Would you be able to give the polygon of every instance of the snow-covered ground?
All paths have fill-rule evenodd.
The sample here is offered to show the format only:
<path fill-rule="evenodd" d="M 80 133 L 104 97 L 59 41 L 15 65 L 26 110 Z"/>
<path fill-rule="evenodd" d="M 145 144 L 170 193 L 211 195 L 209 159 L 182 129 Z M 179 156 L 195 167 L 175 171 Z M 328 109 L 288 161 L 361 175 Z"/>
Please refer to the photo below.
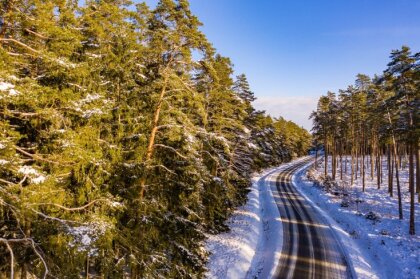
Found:
<path fill-rule="evenodd" d="M 420 231 L 420 207 L 417 201 L 415 211 L 417 236 L 409 236 L 408 231 L 409 205 L 408 178 L 407 169 L 402 169 L 401 178 L 404 220 L 398 220 L 398 203 L 394 181 L 394 197 L 389 197 L 387 190 L 387 173 L 383 172 L 383 182 L 381 189 L 377 189 L 375 172 L 373 181 L 370 177 L 370 168 L 366 174 L 366 189 L 363 193 L 360 175 L 352 186 L 344 186 L 348 196 L 343 196 L 336 193 L 327 193 L 319 187 L 314 187 L 312 182 L 302 175 L 296 175 L 298 189 L 302 192 L 338 224 L 343 230 L 343 234 L 350 235 L 359 251 L 352 251 L 362 254 L 364 259 L 378 274 L 379 278 L 420 278 Z M 320 177 L 324 172 L 322 163 L 317 171 L 312 174 Z M 343 180 L 348 182 L 350 177 L 344 173 Z M 383 159 L 384 170 L 386 171 L 386 158 Z M 348 250 L 354 250 L 352 246 L 346 245 Z M 343 183 L 339 181 L 338 186 L 342 187 Z M 348 173 L 351 170 L 348 164 Z M 356 257 L 351 258 L 354 262 Z M 338 168 L 338 179 L 340 173 Z"/>
<path fill-rule="evenodd" d="M 207 278 L 253 278 L 252 274 L 260 269 L 262 264 L 271 264 L 263 261 L 264 258 L 269 258 L 273 265 L 278 260 L 282 246 L 282 229 L 279 213 L 269 186 L 267 186 L 262 180 L 270 181 L 271 175 L 287 167 L 292 163 L 288 163 L 275 168 L 268 169 L 254 176 L 252 180 L 253 182 L 250 193 L 248 195 L 248 202 L 243 206 L 237 209 L 227 222 L 230 228 L 229 232 L 216 235 L 208 235 L 208 239 L 206 242 L 206 250 L 210 252 L 210 257 L 207 267 L 208 269 Z M 258 252 L 263 250 L 263 245 L 271 245 L 273 248 L 271 257 L 268 255 L 263 255 Z"/>
<path fill-rule="evenodd" d="M 294 183 L 301 194 L 305 196 L 331 227 L 346 252 L 347 259 L 357 278 L 420 278 L 420 236 L 408 236 L 409 196 L 407 186 L 407 173 L 404 169 L 402 173 L 404 220 L 399 221 L 396 195 L 391 199 L 387 193 L 386 173 L 384 173 L 384 182 L 381 189 L 377 190 L 376 182 L 371 180 L 369 171 L 366 176 L 366 191 L 362 193 L 360 179 L 356 180 L 354 186 L 348 188 L 348 195 L 343 203 L 343 196 L 327 193 L 307 179 L 306 174 L 309 164 L 294 175 Z M 228 221 L 230 231 L 219 235 L 209 235 L 206 244 L 206 248 L 211 254 L 209 260 L 207 278 L 253 278 L 262 265 L 271 264 L 263 261 L 271 257 L 274 264 L 278 261 L 278 257 L 282 247 L 282 226 L 279 213 L 269 186 L 261 181 L 270 181 L 274 178 L 274 174 L 290 165 L 290 163 L 276 168 L 269 169 L 255 176 L 247 204 L 239 208 Z M 274 248 L 269 256 L 263 255 L 258 251 L 265 251 L 260 247 L 270 245 Z M 419 220 L 416 220 L 416 228 L 418 235 L 420 231 Z M 416 203 L 416 216 L 420 218 L 419 207 Z M 323 174 L 322 165 L 315 175 Z M 266 275 L 259 278 L 270 278 Z M 271 237 L 275 231 L 276 237 Z"/>

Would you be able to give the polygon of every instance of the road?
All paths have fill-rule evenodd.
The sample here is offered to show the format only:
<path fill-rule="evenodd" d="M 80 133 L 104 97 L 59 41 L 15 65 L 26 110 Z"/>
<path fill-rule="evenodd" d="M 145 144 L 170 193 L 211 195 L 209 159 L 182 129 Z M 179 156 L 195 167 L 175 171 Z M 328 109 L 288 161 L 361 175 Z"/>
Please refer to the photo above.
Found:
<path fill-rule="evenodd" d="M 301 279 L 308 278 L 352 278 L 351 273 L 347 264 L 341 247 L 330 228 L 323 220 L 312 206 L 295 188 L 292 181 L 292 175 L 314 158 L 308 158 L 302 161 L 299 161 L 276 173 L 275 187 L 271 187 L 280 214 L 283 227 L 283 243 L 279 261 L 275 273 L 275 278 L 297 278 Z"/>

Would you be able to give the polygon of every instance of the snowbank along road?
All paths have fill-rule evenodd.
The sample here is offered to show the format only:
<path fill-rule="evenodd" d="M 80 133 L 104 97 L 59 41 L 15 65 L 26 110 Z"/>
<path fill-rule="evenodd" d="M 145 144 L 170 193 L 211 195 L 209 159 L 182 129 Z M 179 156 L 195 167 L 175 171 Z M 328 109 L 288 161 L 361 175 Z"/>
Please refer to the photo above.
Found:
<path fill-rule="evenodd" d="M 292 181 L 293 174 L 314 158 L 309 158 L 299 161 L 283 170 L 279 171 L 276 175 L 275 187 L 271 186 L 276 203 L 280 213 L 283 226 L 283 244 L 280 258 L 274 273 L 274 278 L 353 278 L 352 273 L 347 263 L 346 258 L 341 246 L 328 225 L 317 216 L 317 212 L 312 206 L 294 187 Z M 269 181 L 266 185 L 273 182 Z"/>

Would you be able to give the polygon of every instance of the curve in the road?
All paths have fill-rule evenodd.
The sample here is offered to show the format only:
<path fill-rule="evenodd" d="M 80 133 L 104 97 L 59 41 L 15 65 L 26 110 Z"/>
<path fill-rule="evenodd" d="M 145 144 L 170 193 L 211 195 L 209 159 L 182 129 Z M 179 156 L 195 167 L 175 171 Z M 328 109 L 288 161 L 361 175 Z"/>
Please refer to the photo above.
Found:
<path fill-rule="evenodd" d="M 318 218 L 314 208 L 310 204 L 294 187 L 292 181 L 293 174 L 311 161 L 312 157 L 298 162 L 280 172 L 277 178 L 276 185 L 277 193 L 272 193 L 279 196 L 277 204 L 283 225 L 283 246 L 279 262 L 275 274 L 275 278 L 296 278 L 300 279 L 309 278 L 319 279 L 338 278 L 351 278 L 351 272 L 346 262 L 345 256 L 330 227 Z"/>

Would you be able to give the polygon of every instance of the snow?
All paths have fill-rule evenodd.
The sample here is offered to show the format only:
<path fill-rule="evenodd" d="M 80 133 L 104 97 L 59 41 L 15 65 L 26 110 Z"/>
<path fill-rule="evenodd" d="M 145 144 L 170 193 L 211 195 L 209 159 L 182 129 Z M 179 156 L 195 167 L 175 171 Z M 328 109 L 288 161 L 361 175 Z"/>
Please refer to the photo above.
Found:
<path fill-rule="evenodd" d="M 30 166 L 22 166 L 18 169 L 18 173 L 20 173 L 29 176 L 32 183 L 37 184 L 43 183 L 46 179 L 46 177 L 38 172 L 38 171 Z"/>
<path fill-rule="evenodd" d="M 124 208 L 124 206 L 121 202 L 113 201 L 110 203 L 111 207 L 116 208 Z"/>
<path fill-rule="evenodd" d="M 337 221 L 329 215 L 331 212 L 326 213 L 320 205 L 324 202 L 317 199 L 319 196 L 308 195 L 305 187 L 312 186 L 312 182 L 309 182 L 303 178 L 308 168 L 313 163 L 310 163 L 297 171 L 293 177 L 294 184 L 299 192 L 318 212 L 318 216 L 324 220 L 326 224 L 328 224 L 342 248 L 341 250 L 344 252 L 347 262 L 353 274 L 354 278 L 358 278 L 362 279 L 366 278 L 388 278 L 386 277 L 378 277 L 377 272 L 380 267 L 375 265 L 373 259 L 370 259 L 370 255 L 363 252 L 362 248 L 352 239 L 351 235 L 340 226 L 341 222 Z"/>
<path fill-rule="evenodd" d="M 258 149 L 258 145 L 257 147 L 254 143 L 248 142 L 248 147 L 256 150 Z"/>
<path fill-rule="evenodd" d="M 18 172 L 25 175 L 37 175 L 39 174 L 38 171 L 33 168 L 29 166 L 23 166 L 19 168 Z"/>
<path fill-rule="evenodd" d="M 87 57 L 88 56 L 92 58 L 100 58 L 103 56 L 101 54 L 87 53 Z"/>
<path fill-rule="evenodd" d="M 262 232 L 260 202 L 258 185 L 254 180 L 250 193 L 248 193 L 248 200 L 247 204 L 239 208 L 228 221 L 230 232 L 217 235 L 208 235 L 208 239 L 206 243 L 206 249 L 211 253 L 208 265 L 208 278 L 244 278 L 249 268 L 256 249 L 257 244 Z"/>
<path fill-rule="evenodd" d="M 209 261 L 207 265 L 208 270 L 206 278 L 253 278 L 258 275 L 261 278 L 270 278 L 274 273 L 276 265 L 280 257 L 282 246 L 282 233 L 283 231 L 279 212 L 269 185 L 264 183 L 263 178 L 269 182 L 274 179 L 273 174 L 290 165 L 290 164 L 284 164 L 279 167 L 269 169 L 259 174 L 254 175 L 252 179 L 252 186 L 248 195 L 248 202 L 243 206 L 237 209 L 229 219 L 227 223 L 230 229 L 229 232 L 216 235 L 207 235 L 208 238 L 205 244 L 206 250 L 210 252 Z M 265 247 L 272 247 L 272 253 L 262 253 L 268 249 Z M 259 273 L 263 268 L 268 271 L 266 275 Z"/>
<path fill-rule="evenodd" d="M 15 96 L 19 95 L 20 92 L 14 89 L 15 85 L 11 84 L 11 83 L 0 81 L 0 91 L 8 92 L 6 93 L 10 96 Z M 0 99 L 2 98 L 0 95 Z"/>
<path fill-rule="evenodd" d="M 9 161 L 2 159 L 0 159 L 0 165 L 4 165 L 9 163 Z"/>
<path fill-rule="evenodd" d="M 15 96 L 19 95 L 19 92 L 14 89 L 9 89 L 9 96 Z"/>
<path fill-rule="evenodd" d="M 343 198 L 332 193 L 327 193 L 319 187 L 314 187 L 312 182 L 305 178 L 298 183 L 298 189 L 305 195 L 310 198 L 329 220 L 335 230 L 345 246 L 353 263 L 359 278 L 420 278 L 420 236 L 409 236 L 408 231 L 409 205 L 409 196 L 407 183 L 408 179 L 407 168 L 401 170 L 401 178 L 403 205 L 404 220 L 398 220 L 398 205 L 397 194 L 390 198 L 387 189 L 386 159 L 383 158 L 384 173 L 381 189 L 377 189 L 376 176 L 371 180 L 370 169 L 366 169 L 366 191 L 362 192 L 362 183 L 360 177 L 354 182 L 353 186 L 345 186 L 348 196 L 344 199 L 346 203 L 343 208 Z M 416 202 L 415 214 L 417 218 L 416 223 L 416 233 L 420 233 L 420 220 L 418 220 L 420 209 Z M 344 174 L 343 180 L 348 183 L 339 182 L 339 186 L 348 185 L 349 176 Z M 314 174 L 319 177 L 324 172 L 321 165 L 319 171 Z M 348 173 L 351 170 L 348 165 Z M 338 168 L 338 178 L 340 173 Z M 376 274 L 372 274 L 373 269 Z"/>
<path fill-rule="evenodd" d="M 0 91 L 7 91 L 11 89 L 12 88 L 14 88 L 14 85 L 10 83 L 2 82 L 0 82 Z"/>
<path fill-rule="evenodd" d="M 101 96 L 97 94 L 87 94 L 85 98 L 82 100 L 84 103 L 88 103 L 99 99 L 101 98 Z"/>
<path fill-rule="evenodd" d="M 76 68 L 77 65 L 74 63 L 72 63 L 65 58 L 59 58 L 55 60 L 58 64 L 64 67 L 69 68 Z"/>
<path fill-rule="evenodd" d="M 5 149 L 6 147 L 4 144 L 0 143 L 0 149 Z"/>
<path fill-rule="evenodd" d="M 73 238 L 69 243 L 69 247 L 76 247 L 79 252 L 84 252 L 88 251 L 89 255 L 94 255 L 98 249 L 94 247 L 95 242 L 102 236 L 105 234 L 108 229 L 109 225 L 105 223 L 99 222 L 92 222 L 92 223 L 76 227 L 67 227 L 67 233 Z"/>
<path fill-rule="evenodd" d="M 103 100 L 101 96 L 97 94 L 87 94 L 84 98 L 73 102 L 74 108 L 75 111 L 80 112 L 82 113 L 82 117 L 87 118 L 89 118 L 96 115 L 102 115 L 103 113 L 104 106 L 100 107 L 102 108 L 95 107 L 88 109 L 83 109 L 84 106 L 92 103 L 98 100 L 101 100 L 103 104 L 107 104 L 107 100 Z"/>
<path fill-rule="evenodd" d="M 360 203 L 350 202 L 350 207 L 341 207 L 342 198 L 332 193 L 327 193 L 306 178 L 306 173 L 311 163 L 300 169 L 293 177 L 296 188 L 309 202 L 317 211 L 319 216 L 332 230 L 342 248 L 350 268 L 355 278 L 420 278 L 420 237 L 408 235 L 409 198 L 406 186 L 403 191 L 405 220 L 399 221 L 398 216 L 397 199 L 388 197 L 385 182 L 381 190 L 377 190 L 374 180 L 367 179 L 366 191 L 361 193 L 361 186 L 353 186 L 349 190 L 349 199 L 364 201 Z M 260 179 L 264 178 L 268 182 L 273 179 L 274 173 L 289 165 L 285 164 L 277 168 L 270 169 L 253 177 L 253 183 L 245 205 L 237 209 L 227 223 L 230 228 L 229 232 L 216 235 L 209 235 L 204 247 L 210 254 L 206 278 L 272 278 L 282 247 L 282 226 L 273 195 L 269 187 Z M 406 185 L 407 174 L 405 170 L 401 170 L 401 177 L 402 185 Z M 420 232 L 419 219 L 416 223 L 416 233 Z M 420 216 L 419 206 L 416 210 L 416 216 Z M 267 254 L 261 251 L 271 250 Z M 355 184 L 360 185 L 360 178 Z M 384 173 L 384 183 L 386 179 L 386 173 Z M 378 220 L 374 220 L 376 216 L 380 216 Z M 265 247 L 275 247 L 270 250 Z"/>
<path fill-rule="evenodd" d="M 31 179 L 31 182 L 35 184 L 39 184 L 44 182 L 46 179 L 46 177 L 42 175 L 38 175 L 40 176 Z"/>
<path fill-rule="evenodd" d="M 189 134 L 187 136 L 187 141 L 192 144 L 192 143 L 196 142 L 196 139 L 193 135 Z"/>
<path fill-rule="evenodd" d="M 83 116 L 85 118 L 89 118 L 95 115 L 99 115 L 103 114 L 102 110 L 97 108 L 93 108 L 95 109 L 87 110 L 83 111 L 82 117 Z"/>

